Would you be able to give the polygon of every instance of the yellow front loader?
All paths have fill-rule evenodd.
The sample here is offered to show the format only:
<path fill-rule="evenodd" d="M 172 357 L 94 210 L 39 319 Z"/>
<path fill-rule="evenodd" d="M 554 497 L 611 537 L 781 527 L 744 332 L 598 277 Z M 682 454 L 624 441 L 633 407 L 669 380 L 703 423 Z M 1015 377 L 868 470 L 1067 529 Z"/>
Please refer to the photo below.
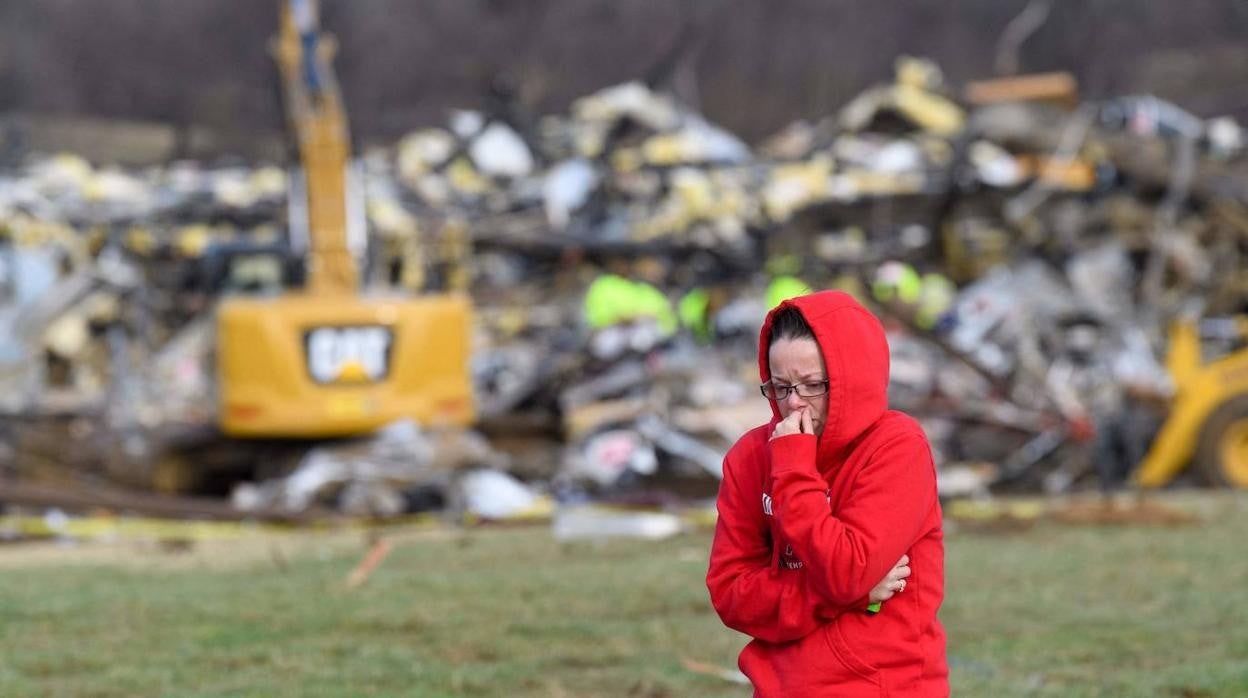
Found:
<path fill-rule="evenodd" d="M 292 240 L 305 239 L 306 284 L 271 297 L 226 297 L 220 303 L 216 320 L 219 426 L 228 436 L 262 438 L 321 438 L 365 433 L 394 420 L 408 417 L 424 424 L 468 425 L 475 418 L 469 362 L 470 302 L 461 294 L 365 297 L 359 287 L 359 260 L 363 252 L 363 222 L 348 202 L 350 150 L 346 116 L 330 64 L 334 47 L 319 31 L 314 0 L 292 0 L 282 6 L 280 31 L 273 48 L 283 82 L 285 104 L 303 169 L 290 204 Z"/>
<path fill-rule="evenodd" d="M 1236 340 L 1239 346 L 1228 354 L 1207 362 L 1203 359 L 1200 329 L 1196 320 L 1180 320 L 1172 327 L 1166 363 L 1174 383 L 1175 393 L 1170 414 L 1157 436 L 1149 452 L 1135 474 L 1137 483 L 1145 487 L 1162 487 L 1192 463 L 1211 484 L 1248 488 L 1248 348 L 1243 345 L 1248 336 L 1248 316 L 1222 320 L 1224 338 Z"/>

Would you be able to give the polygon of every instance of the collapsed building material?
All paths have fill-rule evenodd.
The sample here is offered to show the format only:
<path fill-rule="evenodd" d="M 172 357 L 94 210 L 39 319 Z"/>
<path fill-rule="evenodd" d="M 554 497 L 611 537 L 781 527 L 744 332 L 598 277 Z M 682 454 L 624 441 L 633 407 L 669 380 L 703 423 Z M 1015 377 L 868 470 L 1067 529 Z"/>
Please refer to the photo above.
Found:
<path fill-rule="evenodd" d="M 685 528 L 679 516 L 670 513 L 647 511 L 633 511 L 591 506 L 562 507 L 555 512 L 552 531 L 555 538 L 560 541 L 589 540 L 625 537 L 658 540 L 678 535 Z"/>
<path fill-rule="evenodd" d="M 770 282 L 787 275 L 806 288 L 844 287 L 872 305 L 888 323 L 894 352 L 890 399 L 928 424 L 948 492 L 982 492 L 982 485 L 1067 488 L 1090 467 L 1088 430 L 1069 405 L 1094 399 L 1072 369 L 1070 318 L 1089 314 L 1116 361 L 1110 382 L 1163 405 L 1172 388 L 1159 361 L 1172 322 L 1200 306 L 1212 316 L 1248 311 L 1248 198 L 1244 133 L 1232 119 L 1202 120 L 1163 100 L 1139 96 L 1075 105 L 1076 88 L 1064 73 L 973 83 L 959 103 L 931 62 L 902 59 L 893 81 L 869 90 L 827 120 L 796 124 L 754 149 L 668 96 L 635 82 L 603 90 L 528 129 L 492 112 L 457 112 L 443 128 L 424 128 L 362 159 L 371 242 L 364 253 L 369 290 L 467 289 L 478 305 L 474 374 L 484 427 L 522 420 L 532 459 L 525 480 L 571 479 L 601 490 L 620 486 L 624 472 L 645 480 L 673 473 L 715 482 L 723 452 L 738 434 L 769 416 L 754 394 L 756 338 Z M 75 430 L 124 435 L 119 460 L 138 460 L 158 436 L 212 425 L 211 312 L 222 293 L 271 293 L 298 282 L 298 247 L 280 234 L 291 177 L 273 166 L 207 166 L 184 162 L 146 169 L 97 166 L 70 155 L 39 157 L 0 175 L 0 358 L 0 411 L 15 424 L 48 418 L 83 420 Z M 384 432 L 374 443 L 318 446 L 298 467 L 236 494 L 243 509 L 300 511 L 318 501 L 372 516 L 411 510 L 404 488 L 426 486 L 444 498 L 454 486 L 432 452 L 502 470 L 511 467 L 468 436 L 458 446 L 423 433 L 388 451 Z M 655 333 L 634 318 L 592 328 L 581 306 L 587 287 L 607 273 L 648 284 L 675 308 L 683 298 L 701 298 L 670 314 L 678 326 Z"/>
<path fill-rule="evenodd" d="M 419 510 L 444 508 L 451 498 L 449 493 L 455 472 L 475 466 L 500 467 L 506 464 L 506 457 L 493 450 L 479 435 L 452 430 L 424 433 L 414 422 L 402 421 L 389 425 L 370 438 L 349 440 L 341 443 L 316 446 L 306 454 L 292 471 L 259 483 L 239 483 L 231 495 L 234 508 L 244 512 L 261 511 L 302 512 L 314 506 L 331 506 L 345 513 L 359 516 L 390 517 Z"/>
<path fill-rule="evenodd" d="M 314 508 L 299 512 L 256 509 L 244 515 L 233 507 L 216 499 L 176 497 L 111 488 L 96 487 L 89 489 L 62 483 L 54 484 L 41 484 L 25 481 L 16 481 L 6 478 L 0 485 L 0 502 L 12 505 L 89 511 L 102 509 L 168 518 L 185 518 L 230 521 L 246 518 L 281 521 L 309 521 L 333 515 L 329 510 Z"/>

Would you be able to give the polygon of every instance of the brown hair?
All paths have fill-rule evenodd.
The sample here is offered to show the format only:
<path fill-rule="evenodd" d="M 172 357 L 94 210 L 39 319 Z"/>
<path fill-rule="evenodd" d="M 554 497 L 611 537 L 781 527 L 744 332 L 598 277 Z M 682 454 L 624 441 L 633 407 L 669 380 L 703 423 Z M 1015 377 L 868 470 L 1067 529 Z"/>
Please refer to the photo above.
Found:
<path fill-rule="evenodd" d="M 806 338 L 815 339 L 813 330 L 796 307 L 788 306 L 777 312 L 773 317 L 768 336 L 767 345 L 769 349 L 777 341 L 784 339 L 801 339 Z"/>

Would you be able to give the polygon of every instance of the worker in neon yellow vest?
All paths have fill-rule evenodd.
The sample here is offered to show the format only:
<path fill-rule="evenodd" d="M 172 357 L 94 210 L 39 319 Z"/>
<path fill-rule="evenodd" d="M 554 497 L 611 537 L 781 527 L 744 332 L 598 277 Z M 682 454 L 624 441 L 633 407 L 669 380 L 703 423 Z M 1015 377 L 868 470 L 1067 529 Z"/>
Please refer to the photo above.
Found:
<path fill-rule="evenodd" d="M 812 289 L 808 283 L 793 275 L 781 275 L 772 279 L 766 290 L 766 303 L 769 308 L 774 308 L 786 300 L 811 293 Z"/>
<path fill-rule="evenodd" d="M 879 303 L 892 306 L 894 310 L 906 314 L 921 330 L 937 330 L 950 311 L 956 296 L 957 289 L 950 280 L 942 274 L 932 272 L 920 274 L 912 265 L 896 261 L 889 261 L 879 267 L 872 284 L 872 294 Z"/>
<path fill-rule="evenodd" d="M 604 274 L 593 281 L 586 292 L 584 303 L 584 317 L 593 334 L 591 341 L 591 350 L 597 357 L 607 359 L 616 357 L 628 349 L 645 351 L 673 336 L 679 328 L 678 319 L 666 295 L 656 287 L 643 281 L 632 280 L 616 274 Z"/>

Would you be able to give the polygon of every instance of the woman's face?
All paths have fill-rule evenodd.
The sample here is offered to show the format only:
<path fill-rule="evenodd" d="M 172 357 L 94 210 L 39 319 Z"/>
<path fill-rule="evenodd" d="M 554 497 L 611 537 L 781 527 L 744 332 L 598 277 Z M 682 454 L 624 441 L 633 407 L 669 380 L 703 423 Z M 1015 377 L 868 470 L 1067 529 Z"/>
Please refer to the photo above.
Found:
<path fill-rule="evenodd" d="M 827 381 L 827 373 L 820 347 L 812 338 L 785 338 L 773 342 L 769 349 L 769 367 L 773 386 L 794 386 Z M 826 422 L 828 399 L 827 393 L 811 398 L 804 398 L 790 390 L 788 396 L 776 402 L 782 419 L 801 409 L 808 409 L 816 434 L 821 434 Z"/>

